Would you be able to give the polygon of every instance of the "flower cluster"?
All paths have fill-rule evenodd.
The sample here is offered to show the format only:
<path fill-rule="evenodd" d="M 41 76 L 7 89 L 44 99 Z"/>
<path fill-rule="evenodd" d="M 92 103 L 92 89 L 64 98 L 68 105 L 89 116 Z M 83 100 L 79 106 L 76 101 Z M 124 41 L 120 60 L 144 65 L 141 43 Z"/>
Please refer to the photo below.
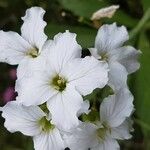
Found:
<path fill-rule="evenodd" d="M 128 39 L 128 33 L 125 27 L 117 27 L 115 23 L 110 25 L 103 25 L 99 30 L 96 37 L 94 48 L 89 48 L 91 55 L 81 58 L 82 47 L 76 42 L 76 33 L 71 33 L 67 30 L 63 33 L 58 33 L 53 40 L 48 40 L 47 36 L 45 35 L 44 30 L 46 23 L 43 19 L 45 12 L 41 7 L 32 7 L 26 11 L 26 15 L 22 19 L 24 22 L 21 28 L 21 36 L 17 33 L 0 31 L 0 61 L 6 63 L 13 65 L 18 65 L 17 72 L 17 79 L 15 89 L 18 95 L 15 101 L 8 102 L 6 105 L 1 108 L 3 118 L 5 118 L 5 126 L 9 132 L 15 132 L 20 131 L 25 135 L 33 137 L 34 145 L 35 150 L 63 150 L 68 147 L 72 150 L 111 150 L 115 150 L 120 149 L 117 140 L 127 139 L 131 138 L 130 131 L 132 131 L 132 121 L 130 117 L 134 109 L 133 102 L 133 97 L 128 89 L 127 82 L 127 75 L 134 72 L 140 67 L 137 59 L 140 53 L 141 52 L 130 46 L 123 46 Z M 103 89 L 106 85 L 111 87 L 113 94 L 100 101 L 100 106 L 96 112 L 97 116 L 92 119 L 88 119 L 92 111 L 92 102 L 84 99 L 85 96 L 91 94 L 96 89 Z"/>

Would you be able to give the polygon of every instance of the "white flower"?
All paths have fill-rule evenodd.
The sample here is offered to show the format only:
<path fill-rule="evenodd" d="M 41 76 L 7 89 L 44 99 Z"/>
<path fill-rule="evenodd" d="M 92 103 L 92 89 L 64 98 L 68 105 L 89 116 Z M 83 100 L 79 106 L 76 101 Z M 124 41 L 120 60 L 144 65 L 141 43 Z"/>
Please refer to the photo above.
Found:
<path fill-rule="evenodd" d="M 109 85 L 114 89 L 118 89 L 122 87 L 122 86 L 126 86 L 127 76 L 129 74 L 134 72 L 138 69 L 140 65 L 137 60 L 139 55 L 141 52 L 130 46 L 123 46 L 123 45 L 128 39 L 129 38 L 128 33 L 125 27 L 124 26 L 118 27 L 117 28 L 116 23 L 111 24 L 113 25 L 104 25 L 100 28 L 96 37 L 95 44 L 95 48 L 91 48 L 90 51 L 92 55 L 96 58 L 100 60 L 104 60 L 104 61 L 108 62 L 109 68 L 110 69 L 109 76 Z"/>
<path fill-rule="evenodd" d="M 25 75 L 33 73 L 30 71 L 36 70 L 39 64 L 44 64 L 45 57 L 41 55 L 44 55 L 44 51 L 43 47 L 47 38 L 47 37 L 44 33 L 44 26 L 45 28 L 47 22 L 43 21 L 43 16 L 45 12 L 42 8 L 38 7 L 33 7 L 29 9 L 27 9 L 26 14 L 22 19 L 24 22 L 21 28 L 21 37 L 18 33 L 14 32 L 5 32 L 1 30 L 0 33 L 0 61 L 5 62 L 12 65 L 17 65 L 19 64 L 17 72 L 18 78 L 22 78 Z"/>
<path fill-rule="evenodd" d="M 17 82 L 16 87 L 17 92 L 18 91 L 18 95 L 17 101 L 27 106 L 32 105 L 39 105 L 46 102 L 49 109 L 52 114 L 53 121 L 62 128 L 67 129 L 78 124 L 77 112 L 81 109 L 83 102 L 82 95 L 86 95 L 92 92 L 96 88 L 100 88 L 104 87 L 107 83 L 108 79 L 108 73 L 107 64 L 104 63 L 97 60 L 93 57 L 89 57 L 81 58 L 81 48 L 76 41 L 76 34 L 71 33 L 67 31 L 64 34 L 60 33 L 54 37 L 54 41 L 50 44 L 47 44 L 47 49 L 49 49 L 49 53 L 47 55 L 47 62 L 45 68 L 45 70 L 37 71 L 35 75 L 30 78 Z"/>
<path fill-rule="evenodd" d="M 5 119 L 5 124 L 4 124 L 8 131 L 13 132 L 11 133 L 16 132 L 18 131 L 23 133 L 24 135 L 31 136 L 33 137 L 34 145 L 35 150 L 64 150 L 65 148 L 64 142 L 63 140 L 60 132 L 55 125 L 53 125 L 51 120 L 48 120 L 46 114 L 37 106 L 33 106 L 27 107 L 20 104 L 18 104 L 14 101 L 10 102 L 9 102 L 0 110 L 2 111 L 2 115 Z"/>
<path fill-rule="evenodd" d="M 84 150 L 88 150 L 89 147 L 92 150 L 116 150 L 120 148 L 116 139 L 122 140 L 131 138 L 130 132 L 132 123 L 128 118 L 131 114 L 133 110 L 133 98 L 130 92 L 126 89 L 122 89 L 116 93 L 116 95 L 109 96 L 108 98 L 105 98 L 100 107 L 100 122 L 92 123 L 81 123 L 77 129 L 73 129 L 71 133 L 73 134 L 65 136 L 64 137 L 66 142 L 68 146 L 72 150 L 78 150 L 76 149 Z"/>
<path fill-rule="evenodd" d="M 115 13 L 116 11 L 119 7 L 119 5 L 114 5 L 107 7 L 99 9 L 99 10 L 94 13 L 93 14 L 91 18 L 91 20 L 98 20 L 105 17 L 112 18 L 112 17 Z"/>

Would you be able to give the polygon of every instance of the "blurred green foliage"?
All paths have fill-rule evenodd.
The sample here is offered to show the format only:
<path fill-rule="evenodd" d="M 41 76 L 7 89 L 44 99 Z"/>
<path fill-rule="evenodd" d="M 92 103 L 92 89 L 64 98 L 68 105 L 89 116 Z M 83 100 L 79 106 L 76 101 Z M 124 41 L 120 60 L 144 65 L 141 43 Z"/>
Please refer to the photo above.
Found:
<path fill-rule="evenodd" d="M 142 51 L 141 60 L 141 69 L 136 73 L 130 77 L 129 85 L 135 97 L 135 106 L 136 110 L 134 114 L 135 124 L 134 123 L 135 130 L 132 140 L 126 141 L 121 143 L 122 146 L 121 149 L 126 150 L 150 150 L 150 116 L 149 118 L 150 110 L 150 46 L 150 0 L 0 0 L 0 28 L 4 30 L 11 30 L 15 31 L 20 32 L 20 27 L 22 23 L 21 18 L 24 14 L 26 9 L 32 6 L 39 6 L 43 7 L 46 11 L 45 19 L 48 24 L 46 30 L 47 35 L 51 38 L 59 32 L 63 32 L 66 30 L 77 33 L 77 39 L 84 49 L 93 46 L 97 30 L 102 24 L 107 23 L 117 22 L 118 25 L 125 25 L 131 33 L 132 38 L 129 43 Z M 33 146 L 31 138 L 25 137 L 20 133 L 14 134 L 10 134 L 3 126 L 4 121 L 1 117 L 0 122 L 0 150 L 32 150 Z M 99 21 L 92 22 L 90 19 L 93 13 L 97 10 L 106 6 L 109 6 L 113 4 L 120 4 L 120 9 L 116 13 L 111 19 L 104 18 Z M 0 96 L 3 91 L 10 83 L 8 75 L 9 68 L 11 68 L 11 66 L 4 64 L 0 64 Z M 0 97 L 1 105 L 3 105 L 2 97 Z M 147 13 L 146 19 L 142 16 Z"/>

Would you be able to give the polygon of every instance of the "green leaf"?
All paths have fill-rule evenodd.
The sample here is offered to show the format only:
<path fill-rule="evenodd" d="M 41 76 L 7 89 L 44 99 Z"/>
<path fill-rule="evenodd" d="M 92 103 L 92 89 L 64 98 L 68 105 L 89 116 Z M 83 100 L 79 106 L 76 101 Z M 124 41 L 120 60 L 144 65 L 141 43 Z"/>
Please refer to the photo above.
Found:
<path fill-rule="evenodd" d="M 69 10 L 75 14 L 75 15 L 86 18 L 90 19 L 93 13 L 101 8 L 109 6 L 113 4 L 114 3 L 111 3 L 106 0 L 59 0 L 61 4 L 62 4 L 65 9 Z M 119 9 L 114 16 L 110 19 L 104 19 L 108 22 L 119 22 L 117 23 L 122 24 L 129 27 L 133 27 L 137 24 L 138 20 L 130 16 L 120 9 Z"/>
<path fill-rule="evenodd" d="M 141 0 L 143 7 L 144 12 L 145 11 L 149 8 L 150 8 L 150 0 Z"/>
<path fill-rule="evenodd" d="M 72 11 L 75 15 L 80 16 L 87 18 L 91 18 L 92 14 L 97 10 L 103 7 L 109 6 L 109 2 L 108 4 L 107 0 L 103 1 L 105 0 L 59 0 L 60 2 L 64 7 L 64 8 L 69 10 Z"/>
<path fill-rule="evenodd" d="M 46 31 L 47 35 L 51 38 L 55 37 L 53 36 L 60 32 L 65 32 L 65 30 L 69 30 L 69 31 L 77 34 L 77 40 L 80 45 L 84 48 L 88 48 L 93 46 L 94 44 L 95 38 L 97 31 L 96 29 L 92 29 L 87 27 L 77 26 L 61 25 L 51 23 L 47 26 Z"/>
<path fill-rule="evenodd" d="M 138 116 L 141 121 L 144 124 L 150 127 L 150 119 L 149 115 L 150 109 L 150 65 L 149 67 L 150 61 L 150 42 L 148 38 L 145 33 L 146 32 L 143 32 L 140 37 L 139 45 L 139 49 L 142 51 L 141 60 L 140 58 L 141 66 L 140 70 L 139 70 L 135 80 L 135 90 L 136 110 Z M 150 137 L 150 130 L 149 130 L 143 126 L 142 127 L 143 132 L 145 136 L 146 137 Z"/>

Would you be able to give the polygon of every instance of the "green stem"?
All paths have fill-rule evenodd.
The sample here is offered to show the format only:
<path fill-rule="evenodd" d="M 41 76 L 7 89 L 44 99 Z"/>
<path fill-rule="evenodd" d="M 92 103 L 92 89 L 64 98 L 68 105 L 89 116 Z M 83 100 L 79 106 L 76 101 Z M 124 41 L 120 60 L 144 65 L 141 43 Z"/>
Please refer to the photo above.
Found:
<path fill-rule="evenodd" d="M 150 8 L 148 8 L 144 15 L 135 28 L 131 31 L 129 35 L 131 40 L 132 39 L 133 39 L 143 27 L 150 18 Z"/>
<path fill-rule="evenodd" d="M 135 122 L 145 129 L 149 131 L 150 131 L 150 126 L 144 122 L 138 119 L 134 119 Z"/>

